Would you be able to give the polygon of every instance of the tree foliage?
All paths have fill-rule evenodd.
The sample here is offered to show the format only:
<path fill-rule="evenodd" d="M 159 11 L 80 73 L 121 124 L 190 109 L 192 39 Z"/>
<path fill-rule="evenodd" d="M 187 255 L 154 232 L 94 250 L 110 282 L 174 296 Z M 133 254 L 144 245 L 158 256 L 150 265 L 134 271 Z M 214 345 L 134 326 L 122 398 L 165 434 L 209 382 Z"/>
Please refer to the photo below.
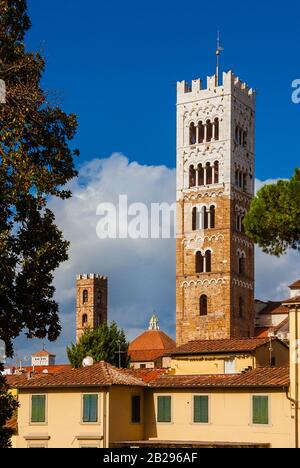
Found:
<path fill-rule="evenodd" d="M 76 345 L 72 344 L 67 349 L 67 354 L 71 365 L 75 368 L 81 368 L 83 359 L 88 356 L 93 358 L 95 362 L 105 361 L 117 367 L 119 366 L 119 349 L 121 352 L 121 367 L 127 368 L 129 363 L 128 354 L 128 343 L 124 331 L 117 326 L 114 321 L 110 325 L 106 323 L 94 330 L 87 329 L 79 341 Z"/>
<path fill-rule="evenodd" d="M 55 224 L 54 214 L 47 207 L 48 196 L 54 196 L 65 199 L 71 196 L 70 192 L 64 189 L 64 185 L 77 174 L 74 169 L 73 157 L 79 153 L 71 149 L 69 145 L 75 134 L 77 126 L 76 115 L 66 115 L 59 107 L 50 103 L 46 94 L 41 87 L 41 80 L 45 65 L 42 56 L 38 53 L 30 53 L 25 50 L 24 37 L 31 25 L 27 12 L 26 0 L 0 0 L 0 79 L 4 81 L 6 86 L 6 104 L 0 104 L 0 338 L 6 342 L 8 356 L 12 356 L 13 352 L 12 340 L 25 330 L 29 338 L 47 338 L 53 342 L 58 336 L 61 328 L 59 323 L 58 306 L 54 299 L 53 272 L 67 257 L 68 244 Z M 11 432 L 5 425 L 7 420 L 11 417 L 16 406 L 16 402 L 9 393 L 4 378 L 0 375 L 0 447 L 9 447 Z"/>
<path fill-rule="evenodd" d="M 0 0 L 0 77 L 6 84 L 6 104 L 0 106 L 0 337 L 7 343 L 8 355 L 12 355 L 12 339 L 16 337 L 25 329 L 28 337 L 47 338 L 52 341 L 56 339 L 60 332 L 58 313 L 58 306 L 54 300 L 53 272 L 67 257 L 68 244 L 55 224 L 54 214 L 47 207 L 48 196 L 55 196 L 65 199 L 71 196 L 69 191 L 63 189 L 64 185 L 77 174 L 74 169 L 73 156 L 78 153 L 70 148 L 70 141 L 74 136 L 77 126 L 75 115 L 67 115 L 57 106 L 51 104 L 41 86 L 41 80 L 45 65 L 42 56 L 38 53 L 30 53 L 25 50 L 24 41 L 25 34 L 30 27 L 25 0 Z"/>
<path fill-rule="evenodd" d="M 18 406 L 16 399 L 9 393 L 9 389 L 7 385 L 4 377 L 0 373 L 0 449 L 7 448 L 11 448 L 11 438 L 13 434 L 13 429 L 6 427 L 6 422 L 12 418 Z M 0 372 L 2 369 L 0 363 Z"/>
<path fill-rule="evenodd" d="M 279 256 L 286 253 L 289 248 L 296 250 L 300 250 L 300 169 L 297 169 L 291 180 L 282 180 L 274 184 L 264 186 L 253 200 L 249 211 L 244 221 L 244 224 L 247 235 L 257 244 L 261 247 L 264 252 L 275 256 Z"/>

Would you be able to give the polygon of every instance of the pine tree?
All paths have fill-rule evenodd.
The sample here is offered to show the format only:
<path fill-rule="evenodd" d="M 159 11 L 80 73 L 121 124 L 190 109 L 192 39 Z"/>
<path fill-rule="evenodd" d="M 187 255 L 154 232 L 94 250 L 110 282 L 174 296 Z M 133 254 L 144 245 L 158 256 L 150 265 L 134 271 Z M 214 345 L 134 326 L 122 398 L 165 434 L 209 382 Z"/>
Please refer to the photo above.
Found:
<path fill-rule="evenodd" d="M 0 0 L 0 79 L 4 81 L 6 86 L 6 104 L 0 104 L 0 338 L 6 342 L 8 357 L 13 354 L 12 340 L 24 330 L 29 338 L 47 338 L 52 341 L 56 340 L 61 330 L 58 313 L 58 306 L 54 299 L 53 272 L 63 261 L 67 260 L 68 243 L 56 225 L 54 215 L 46 205 L 50 195 L 65 199 L 71 196 L 70 192 L 64 189 L 65 184 L 76 175 L 73 158 L 79 152 L 70 148 L 70 142 L 74 137 L 77 126 L 76 115 L 66 115 L 58 106 L 51 104 L 41 86 L 41 80 L 45 65 L 43 58 L 39 53 L 30 53 L 26 51 L 24 43 L 25 34 L 31 26 L 27 11 L 26 0 Z M 0 446 L 7 445 L 8 430 L 4 429 L 5 423 L 12 413 L 13 405 L 3 378 L 0 378 L 1 415 L 0 420 Z"/>
<path fill-rule="evenodd" d="M 291 180 L 281 180 L 274 184 L 264 186 L 253 200 L 249 211 L 244 221 L 244 224 L 247 235 L 257 244 L 261 247 L 264 252 L 275 256 L 279 256 L 287 252 L 289 248 L 296 250 L 300 250 L 300 169 L 297 169 Z"/>
<path fill-rule="evenodd" d="M 79 341 L 76 345 L 72 344 L 67 349 L 67 354 L 71 365 L 75 368 L 81 368 L 83 359 L 88 356 L 93 358 L 95 362 L 105 361 L 117 367 L 119 366 L 119 356 L 121 360 L 121 367 L 127 368 L 129 364 L 128 351 L 128 343 L 124 331 L 118 328 L 115 322 L 112 322 L 111 325 L 103 324 L 101 326 L 94 330 L 87 329 Z"/>

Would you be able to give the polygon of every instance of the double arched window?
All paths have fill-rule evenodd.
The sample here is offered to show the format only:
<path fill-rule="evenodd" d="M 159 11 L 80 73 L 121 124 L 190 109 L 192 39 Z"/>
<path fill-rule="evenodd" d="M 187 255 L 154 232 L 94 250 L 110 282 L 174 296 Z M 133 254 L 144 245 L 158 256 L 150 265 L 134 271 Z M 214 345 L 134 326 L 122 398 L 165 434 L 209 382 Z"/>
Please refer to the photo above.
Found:
<path fill-rule="evenodd" d="M 201 295 L 200 299 L 199 300 L 199 310 L 200 316 L 207 316 L 208 314 L 208 297 L 205 295 Z"/>
<path fill-rule="evenodd" d="M 248 172 L 243 169 L 244 168 L 236 167 L 235 172 L 235 185 L 239 188 L 246 192 L 248 191 L 248 183 L 249 177 Z M 251 174 L 250 177 L 251 179 Z"/>
<path fill-rule="evenodd" d="M 191 165 L 189 169 L 189 186 L 190 188 L 198 186 L 203 186 L 215 184 L 218 184 L 220 179 L 219 174 L 219 161 L 215 161 L 213 165 L 209 162 L 204 166 L 201 164 L 198 165 L 197 170 L 194 165 Z"/>
<path fill-rule="evenodd" d="M 238 125 L 236 125 L 235 134 L 235 143 L 245 148 L 249 147 L 248 146 L 248 131 L 243 129 L 242 126 Z"/>
<path fill-rule="evenodd" d="M 196 274 L 206 273 L 210 273 L 212 270 L 212 254 L 210 250 L 207 250 L 204 254 L 200 251 L 196 253 L 196 257 L 195 264 Z"/>
<path fill-rule="evenodd" d="M 204 122 L 200 120 L 197 125 L 193 122 L 190 124 L 189 131 L 189 144 L 192 145 L 200 144 L 213 141 L 218 141 L 220 137 L 220 123 L 219 118 L 215 118 L 213 122 L 209 119 Z"/>
<path fill-rule="evenodd" d="M 192 213 L 192 230 L 195 231 L 203 229 L 205 230 L 208 229 L 214 229 L 216 224 L 216 210 L 214 205 L 211 205 L 211 206 L 207 208 L 206 206 L 198 207 L 194 207 Z"/>

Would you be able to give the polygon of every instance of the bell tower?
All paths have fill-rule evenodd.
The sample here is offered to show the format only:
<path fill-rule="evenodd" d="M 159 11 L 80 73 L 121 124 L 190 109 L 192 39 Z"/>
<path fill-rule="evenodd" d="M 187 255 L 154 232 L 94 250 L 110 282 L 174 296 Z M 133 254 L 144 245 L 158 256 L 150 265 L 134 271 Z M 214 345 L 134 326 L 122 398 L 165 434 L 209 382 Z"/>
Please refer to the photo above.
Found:
<path fill-rule="evenodd" d="M 76 282 L 76 341 L 79 341 L 86 328 L 93 329 L 99 327 L 102 323 L 106 323 L 108 319 L 108 281 L 107 277 L 94 274 L 87 275 L 78 275 Z"/>
<path fill-rule="evenodd" d="M 243 220 L 254 195 L 254 162 L 255 92 L 230 71 L 224 74 L 221 85 L 217 76 L 207 77 L 207 86 L 203 87 L 201 80 L 194 80 L 191 85 L 184 81 L 177 84 L 177 278 L 176 282 L 177 346 L 193 340 L 206 340 L 254 336 L 254 245 L 244 233 Z"/>

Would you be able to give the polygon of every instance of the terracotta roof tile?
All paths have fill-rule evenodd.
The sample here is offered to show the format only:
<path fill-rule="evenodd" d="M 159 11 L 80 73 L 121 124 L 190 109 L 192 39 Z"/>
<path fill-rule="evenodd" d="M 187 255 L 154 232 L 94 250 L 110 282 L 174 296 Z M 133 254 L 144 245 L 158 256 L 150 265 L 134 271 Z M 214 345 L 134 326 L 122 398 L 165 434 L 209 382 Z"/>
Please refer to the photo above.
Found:
<path fill-rule="evenodd" d="M 37 352 L 32 355 L 32 357 L 41 357 L 48 356 L 55 357 L 55 355 L 54 354 L 49 352 L 46 350 L 42 350 L 38 352 Z"/>
<path fill-rule="evenodd" d="M 19 388 L 43 388 L 48 387 L 52 388 L 65 387 L 80 387 L 84 386 L 88 387 L 117 385 L 132 386 L 145 386 L 144 382 L 140 379 L 131 374 L 130 370 L 126 370 L 118 369 L 104 362 L 100 362 L 92 366 L 78 369 L 69 368 L 53 374 L 36 374 L 29 379 L 26 374 L 21 376 L 8 376 L 7 380 L 10 385 Z"/>
<path fill-rule="evenodd" d="M 172 354 L 173 355 L 200 354 L 232 353 L 243 352 L 252 352 L 269 342 L 269 338 L 246 338 L 244 339 L 231 339 L 217 340 L 197 341 L 193 341 L 186 344 L 176 349 Z"/>
<path fill-rule="evenodd" d="M 219 375 L 195 375 L 191 376 L 169 375 L 163 375 L 152 381 L 148 384 L 152 388 L 254 388 L 259 387 L 268 388 L 275 387 L 280 388 L 289 386 L 289 368 L 259 368 L 242 374 L 228 375 L 223 374 Z"/>
<path fill-rule="evenodd" d="M 129 354 L 131 351 L 152 350 L 150 351 L 157 350 L 162 351 L 171 350 L 175 348 L 176 344 L 174 340 L 167 335 L 162 331 L 151 331 L 146 331 L 131 342 L 129 346 Z"/>
<path fill-rule="evenodd" d="M 297 280 L 297 281 L 289 286 L 289 289 L 300 289 L 300 280 Z"/>
<path fill-rule="evenodd" d="M 269 301 L 265 308 L 260 311 L 260 315 L 272 315 L 287 314 L 289 313 L 289 309 L 280 302 L 275 302 Z"/>
<path fill-rule="evenodd" d="M 130 351 L 129 354 L 131 362 L 150 362 L 154 361 L 159 358 L 168 354 L 165 350 L 138 350 L 136 351 Z"/>
<path fill-rule="evenodd" d="M 167 369 L 132 369 L 131 372 L 132 375 L 142 380 L 146 383 L 148 383 L 167 373 Z"/>
<path fill-rule="evenodd" d="M 296 297 L 287 299 L 286 301 L 283 301 L 284 305 L 287 304 L 287 305 L 300 304 L 300 296 L 298 296 Z"/>
<path fill-rule="evenodd" d="M 18 420 L 17 416 L 15 416 L 8 421 L 5 426 L 6 428 L 12 430 L 15 435 L 17 434 L 18 430 Z"/>

